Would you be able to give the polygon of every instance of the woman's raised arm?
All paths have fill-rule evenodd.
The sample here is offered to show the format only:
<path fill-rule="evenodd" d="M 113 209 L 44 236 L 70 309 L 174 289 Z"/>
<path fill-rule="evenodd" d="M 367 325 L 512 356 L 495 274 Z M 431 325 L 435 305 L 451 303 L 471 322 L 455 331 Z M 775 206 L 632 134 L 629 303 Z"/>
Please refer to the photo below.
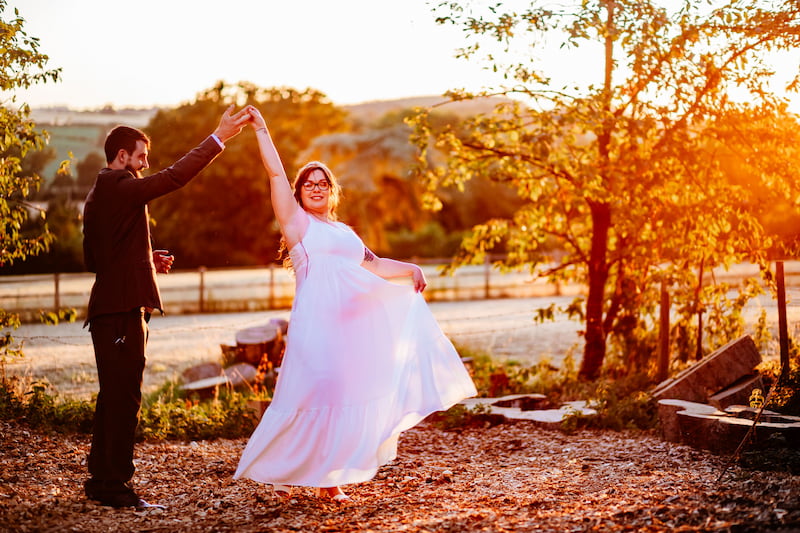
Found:
<path fill-rule="evenodd" d="M 308 223 L 306 217 L 302 216 L 302 209 L 296 201 L 289 181 L 277 150 L 272 140 L 264 119 L 258 110 L 253 106 L 247 106 L 247 110 L 252 119 L 251 123 L 255 131 L 263 164 L 269 176 L 271 196 L 274 211 L 287 245 L 289 249 L 302 239 Z"/>

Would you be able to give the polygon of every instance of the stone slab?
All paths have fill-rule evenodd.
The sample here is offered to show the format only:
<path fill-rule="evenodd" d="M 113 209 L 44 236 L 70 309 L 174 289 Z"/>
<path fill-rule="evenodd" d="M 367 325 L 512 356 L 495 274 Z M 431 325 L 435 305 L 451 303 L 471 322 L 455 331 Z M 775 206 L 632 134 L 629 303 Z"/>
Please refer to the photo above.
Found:
<path fill-rule="evenodd" d="M 524 396 L 531 395 L 511 395 L 497 398 L 468 398 L 458 403 L 470 409 L 482 404 L 492 415 L 500 415 L 507 419 L 516 420 L 527 420 L 541 425 L 555 427 L 559 426 L 567 416 L 577 413 L 586 416 L 593 416 L 597 414 L 595 410 L 589 407 L 585 401 L 566 402 L 556 409 L 523 410 L 519 407 L 507 407 L 496 405 L 497 401 L 503 404 L 517 402 Z"/>

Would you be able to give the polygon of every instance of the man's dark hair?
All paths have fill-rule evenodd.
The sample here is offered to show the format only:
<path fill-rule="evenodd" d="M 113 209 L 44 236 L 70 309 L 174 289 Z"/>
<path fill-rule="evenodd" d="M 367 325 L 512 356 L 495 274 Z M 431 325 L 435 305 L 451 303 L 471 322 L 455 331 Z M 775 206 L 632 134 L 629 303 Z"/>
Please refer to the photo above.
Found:
<path fill-rule="evenodd" d="M 126 126 L 117 126 L 106 137 L 104 148 L 107 163 L 111 163 L 116 157 L 120 149 L 123 149 L 131 155 L 135 151 L 137 141 L 143 141 L 149 148 L 150 144 L 150 139 L 145 133 L 138 129 Z"/>

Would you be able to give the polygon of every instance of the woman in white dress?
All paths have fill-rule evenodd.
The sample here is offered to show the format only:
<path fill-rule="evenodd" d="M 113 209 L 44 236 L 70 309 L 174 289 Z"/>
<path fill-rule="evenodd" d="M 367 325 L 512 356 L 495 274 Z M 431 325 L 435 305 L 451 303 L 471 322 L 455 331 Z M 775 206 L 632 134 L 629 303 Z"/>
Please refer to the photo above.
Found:
<path fill-rule="evenodd" d="M 316 487 L 318 496 L 340 501 L 349 501 L 339 486 L 371 480 L 380 466 L 396 458 L 398 435 L 435 411 L 446 409 L 477 392 L 454 347 L 442 332 L 421 295 L 427 280 L 418 265 L 375 256 L 349 227 L 335 220 L 340 187 L 329 169 L 319 162 L 307 163 L 291 186 L 262 116 L 255 107 L 249 107 L 263 162 L 270 179 L 272 204 L 296 275 L 296 292 L 289 323 L 287 345 L 272 402 L 246 446 L 234 477 L 244 477 L 272 485 L 276 495 L 282 499 L 290 497 L 292 486 Z M 386 279 L 410 277 L 414 288 Z"/>

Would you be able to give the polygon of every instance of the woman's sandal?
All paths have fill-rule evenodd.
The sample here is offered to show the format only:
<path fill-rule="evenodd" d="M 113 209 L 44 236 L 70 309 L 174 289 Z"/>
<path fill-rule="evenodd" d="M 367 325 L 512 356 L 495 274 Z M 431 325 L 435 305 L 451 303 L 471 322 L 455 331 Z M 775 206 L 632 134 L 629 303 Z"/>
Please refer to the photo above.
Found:
<path fill-rule="evenodd" d="M 338 494 L 331 495 L 325 488 L 319 487 L 321 488 L 317 488 L 317 498 L 330 499 L 337 503 L 351 503 L 353 500 L 347 495 L 342 492 L 340 488 L 336 487 L 338 490 Z"/>
<path fill-rule="evenodd" d="M 292 496 L 292 487 L 287 485 L 272 484 L 273 495 L 281 501 L 286 502 L 290 500 Z"/>

